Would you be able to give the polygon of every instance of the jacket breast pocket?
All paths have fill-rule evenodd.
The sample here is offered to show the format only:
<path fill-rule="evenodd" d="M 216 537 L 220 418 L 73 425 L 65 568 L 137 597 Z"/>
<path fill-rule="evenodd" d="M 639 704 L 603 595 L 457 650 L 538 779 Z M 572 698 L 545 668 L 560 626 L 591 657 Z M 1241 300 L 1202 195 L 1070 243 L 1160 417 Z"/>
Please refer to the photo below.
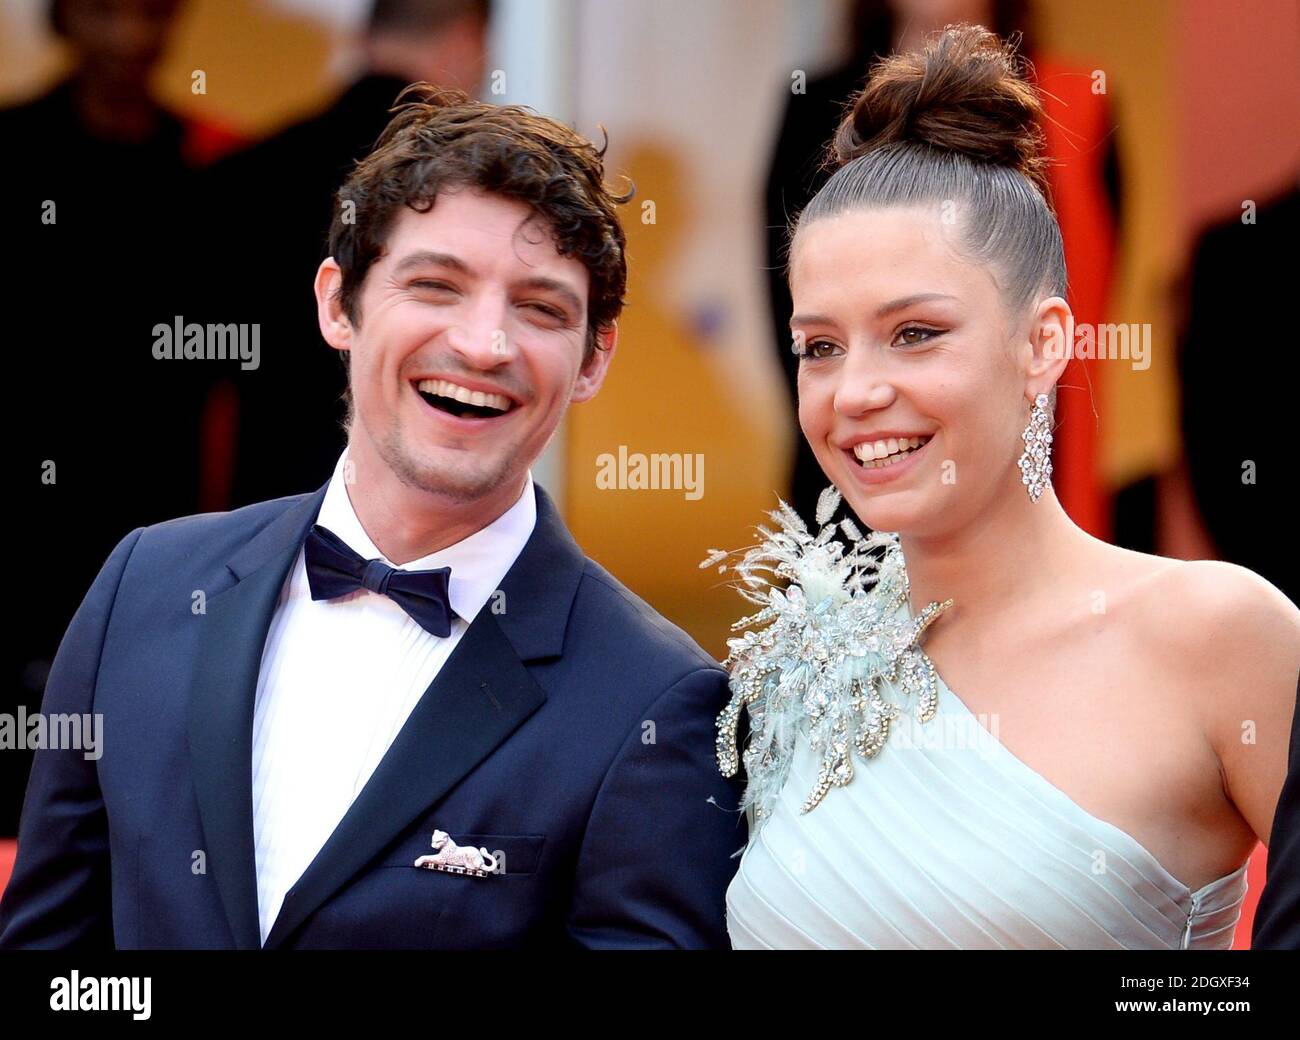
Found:
<path fill-rule="evenodd" d="M 490 873 L 507 877 L 532 874 L 538 869 L 545 842 L 545 835 L 523 835 L 468 833 L 452 832 L 449 839 L 461 849 L 488 853 L 483 863 L 490 865 Z M 419 857 L 439 855 L 432 843 L 431 829 L 402 841 L 387 855 L 380 865 L 387 867 L 412 869 Z M 478 859 L 472 855 L 461 857 L 455 854 L 448 855 L 444 848 L 441 858 L 452 862 L 473 863 Z M 435 871 L 445 874 L 449 871 Z"/>

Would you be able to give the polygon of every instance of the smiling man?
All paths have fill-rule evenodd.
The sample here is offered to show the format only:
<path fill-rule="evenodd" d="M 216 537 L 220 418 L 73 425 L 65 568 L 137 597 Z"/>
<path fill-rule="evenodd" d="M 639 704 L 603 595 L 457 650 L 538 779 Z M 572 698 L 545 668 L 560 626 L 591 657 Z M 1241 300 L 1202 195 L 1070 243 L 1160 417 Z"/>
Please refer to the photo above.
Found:
<path fill-rule="evenodd" d="M 71 750 L 40 750 L 29 782 L 13 876 L 0 907 L 0 947 L 725 947 L 724 895 L 743 836 L 735 810 L 740 789 L 719 779 L 713 759 L 714 719 L 727 699 L 725 674 L 703 651 L 581 553 L 530 471 L 570 405 L 597 393 L 613 355 L 627 272 L 617 196 L 605 186 L 601 151 L 565 127 L 521 108 L 491 106 L 421 87 L 410 90 L 378 144 L 339 191 L 327 259 L 314 284 L 322 336 L 349 364 L 348 448 L 319 492 L 135 530 L 113 552 L 69 628 L 48 681 L 43 711 L 102 714 L 104 750 L 97 762 Z"/>

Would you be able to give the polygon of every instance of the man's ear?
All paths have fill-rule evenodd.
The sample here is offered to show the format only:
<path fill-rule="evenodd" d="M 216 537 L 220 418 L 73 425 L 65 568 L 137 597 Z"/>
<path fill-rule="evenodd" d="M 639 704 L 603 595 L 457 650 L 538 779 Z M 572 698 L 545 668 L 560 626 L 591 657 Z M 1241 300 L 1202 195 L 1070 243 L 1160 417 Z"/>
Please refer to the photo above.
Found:
<path fill-rule="evenodd" d="M 330 257 L 322 261 L 315 278 L 314 288 L 318 312 L 318 323 L 323 337 L 333 349 L 344 351 L 351 349 L 352 326 L 342 306 L 338 293 L 342 279 L 340 266 Z"/>
<path fill-rule="evenodd" d="M 604 380 L 617 345 L 618 333 L 616 321 L 606 330 L 597 332 L 596 347 L 591 358 L 581 368 L 570 402 L 578 403 L 589 400 L 596 395 Z"/>
<path fill-rule="evenodd" d="M 1025 371 L 1027 397 L 1032 400 L 1039 393 L 1049 394 L 1062 375 L 1072 355 L 1074 334 L 1074 319 L 1068 303 L 1058 295 L 1042 300 L 1031 317 L 1028 332 L 1028 355 Z"/>

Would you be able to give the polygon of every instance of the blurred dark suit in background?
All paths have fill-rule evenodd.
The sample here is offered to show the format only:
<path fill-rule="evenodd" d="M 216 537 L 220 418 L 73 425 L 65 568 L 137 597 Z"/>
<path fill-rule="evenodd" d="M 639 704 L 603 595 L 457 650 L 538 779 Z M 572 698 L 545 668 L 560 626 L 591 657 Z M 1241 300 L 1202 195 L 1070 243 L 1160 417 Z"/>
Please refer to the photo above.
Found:
<path fill-rule="evenodd" d="M 339 356 L 320 338 L 312 282 L 325 256 L 334 196 L 355 161 L 368 152 L 390 119 L 390 107 L 407 83 L 423 80 L 476 93 L 484 75 L 488 0 L 377 0 L 365 36 L 366 71 L 323 111 L 211 167 L 202 189 L 210 219 L 210 292 L 194 305 L 218 317 L 206 319 L 260 323 L 262 360 L 256 370 L 227 372 L 228 384 L 214 388 L 213 425 L 228 442 L 214 445 L 215 467 L 225 475 L 214 480 L 211 506 L 224 508 L 314 489 L 327 480 L 345 443 L 343 429 L 346 371 Z"/>
<path fill-rule="evenodd" d="M 21 609 L 10 611 L 1 712 L 38 711 L 48 670 L 64 630 L 110 550 L 132 528 L 196 510 L 199 475 L 199 428 L 205 376 L 200 365 L 161 362 L 153 358 L 154 324 L 173 321 L 179 285 L 195 268 L 194 244 L 183 235 L 193 198 L 195 170 L 222 132 L 175 116 L 153 99 L 147 80 L 160 59 L 179 4 L 174 0 L 61 0 L 49 6 L 51 26 L 70 48 L 74 66 L 65 78 L 33 100 L 0 111 L 0 135 L 7 153 L 0 170 L 0 213 L 14 261 L 6 274 L 11 328 L 7 358 L 20 435 L 8 462 L 23 532 L 11 582 L 22 591 Z M 32 752 L 7 749 L 0 757 L 0 835 L 15 835 Z"/>
<path fill-rule="evenodd" d="M 1289 747 L 1288 772 L 1275 813 L 1268 846 L 1267 878 L 1254 916 L 1251 949 L 1279 949 L 1300 950 L 1300 678 L 1298 680 Z"/>
<path fill-rule="evenodd" d="M 1294 602 L 1300 602 L 1300 566 L 1295 545 L 1294 486 L 1298 469 L 1287 429 L 1296 394 L 1294 341 L 1264 317 L 1277 301 L 1289 301 L 1295 291 L 1294 245 L 1300 232 L 1300 190 L 1294 188 L 1282 196 L 1259 204 L 1254 223 L 1244 223 L 1240 211 L 1202 233 L 1191 261 L 1186 329 L 1179 357 L 1182 398 L 1182 431 L 1193 496 L 1208 532 L 1221 558 L 1248 568 L 1268 579 Z"/>

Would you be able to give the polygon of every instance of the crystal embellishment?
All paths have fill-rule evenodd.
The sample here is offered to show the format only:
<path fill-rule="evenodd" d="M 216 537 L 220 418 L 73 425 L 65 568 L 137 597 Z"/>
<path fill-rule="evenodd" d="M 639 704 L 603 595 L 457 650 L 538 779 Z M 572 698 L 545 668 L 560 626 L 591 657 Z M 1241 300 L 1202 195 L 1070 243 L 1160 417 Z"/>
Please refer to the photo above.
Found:
<path fill-rule="evenodd" d="M 913 617 L 908 609 L 909 585 L 897 534 L 882 532 L 863 534 L 851 521 L 829 522 L 841 499 L 834 488 L 824 493 L 816 511 L 820 530 L 815 537 L 785 501 L 769 514 L 777 528 L 758 527 L 762 542 L 744 551 L 735 569 L 739 594 L 761 609 L 731 626 L 743 634 L 728 641 L 727 667 L 732 698 L 717 720 L 716 754 L 721 774 L 734 777 L 743 762 L 748 783 L 740 806 L 753 809 L 754 830 L 768 817 L 786 780 L 797 734 L 803 732 L 820 759 L 816 782 L 802 803 L 801 812 L 811 812 L 833 786 L 845 786 L 855 778 L 855 760 L 870 760 L 885 747 L 893 723 L 909 703 L 920 723 L 935 717 L 938 701 L 936 670 L 918 645 L 928 627 L 953 601 L 932 602 Z M 742 711 L 748 711 L 751 735 L 742 753 L 737 738 Z M 714 552 L 701 566 L 713 566 L 729 554 Z M 838 529 L 849 539 L 848 548 L 833 537 Z"/>
<path fill-rule="evenodd" d="M 1022 482 L 1027 488 L 1032 501 L 1037 502 L 1048 485 L 1052 471 L 1051 448 L 1053 439 L 1050 416 L 1047 410 L 1048 398 L 1046 394 L 1038 394 L 1031 410 L 1030 421 L 1022 435 L 1026 449 L 1017 462 L 1022 472 Z"/>

